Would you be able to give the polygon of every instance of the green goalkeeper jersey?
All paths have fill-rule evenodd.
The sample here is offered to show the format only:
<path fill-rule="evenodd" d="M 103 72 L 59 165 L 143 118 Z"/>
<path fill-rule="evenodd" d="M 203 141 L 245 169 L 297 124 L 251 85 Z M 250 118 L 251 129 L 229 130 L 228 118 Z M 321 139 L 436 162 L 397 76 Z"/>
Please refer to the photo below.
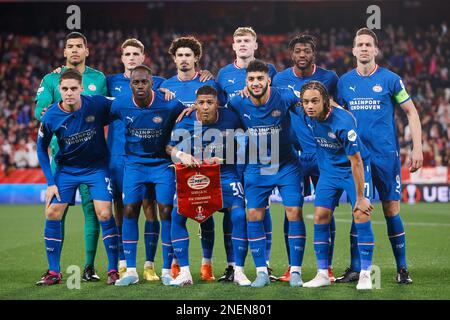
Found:
<path fill-rule="evenodd" d="M 37 92 L 35 100 L 36 102 L 35 115 L 36 119 L 40 121 L 41 117 L 41 113 L 44 108 L 47 107 L 53 103 L 62 99 L 59 90 L 59 83 L 60 73 L 48 73 L 43 79 Z M 106 79 L 103 73 L 87 66 L 83 74 L 82 82 L 84 89 L 83 94 L 90 94 L 107 95 L 107 90 Z M 63 72 L 68 67 L 63 67 L 61 72 Z"/>

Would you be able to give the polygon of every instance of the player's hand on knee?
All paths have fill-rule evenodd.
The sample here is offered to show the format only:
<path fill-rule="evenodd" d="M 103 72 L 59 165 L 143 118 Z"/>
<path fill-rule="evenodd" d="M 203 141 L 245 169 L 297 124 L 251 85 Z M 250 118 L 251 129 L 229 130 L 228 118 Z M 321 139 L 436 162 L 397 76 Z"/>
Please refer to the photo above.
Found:
<path fill-rule="evenodd" d="M 359 210 L 360 211 L 364 214 L 369 215 L 372 213 L 373 209 L 374 208 L 369 199 L 365 198 L 361 198 L 356 201 L 355 207 L 353 211 L 355 212 Z"/>
<path fill-rule="evenodd" d="M 411 159 L 410 158 L 409 170 L 411 173 L 415 172 L 422 167 L 423 163 L 423 154 L 421 150 L 419 150 L 413 149 Z"/>
<path fill-rule="evenodd" d="M 165 101 L 168 101 L 173 99 L 174 97 L 175 99 L 175 94 L 166 88 L 159 88 L 158 90 L 163 93 L 164 93 L 164 97 Z"/>
<path fill-rule="evenodd" d="M 176 123 L 180 122 L 183 118 L 183 117 L 188 116 L 197 108 L 193 107 L 189 107 L 191 108 L 187 108 L 182 111 L 176 120 Z"/>
<path fill-rule="evenodd" d="M 200 167 L 200 164 L 198 160 L 196 159 L 191 155 L 187 153 L 182 152 L 178 157 L 182 164 L 183 164 L 186 166 L 191 168 L 196 167 Z"/>
<path fill-rule="evenodd" d="M 205 82 L 209 80 L 213 79 L 213 74 L 208 70 L 201 70 L 199 71 L 200 79 L 199 77 L 200 82 Z"/>
<path fill-rule="evenodd" d="M 58 189 L 56 185 L 51 185 L 53 186 L 48 186 L 48 187 L 45 194 L 46 206 L 46 207 L 50 207 L 49 206 L 53 197 L 56 196 L 57 200 L 60 201 L 62 201 L 61 200 Z"/>

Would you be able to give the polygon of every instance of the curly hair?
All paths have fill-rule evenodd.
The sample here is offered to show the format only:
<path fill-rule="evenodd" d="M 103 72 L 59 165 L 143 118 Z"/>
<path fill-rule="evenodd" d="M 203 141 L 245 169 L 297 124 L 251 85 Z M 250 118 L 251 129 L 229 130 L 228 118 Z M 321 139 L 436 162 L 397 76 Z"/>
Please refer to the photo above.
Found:
<path fill-rule="evenodd" d="M 189 48 L 194 52 L 194 56 L 200 59 L 202 55 L 202 45 L 195 37 L 189 36 L 187 37 L 180 37 L 173 40 L 168 51 L 168 52 L 171 56 L 175 57 L 176 51 L 180 48 L 185 47 Z"/>

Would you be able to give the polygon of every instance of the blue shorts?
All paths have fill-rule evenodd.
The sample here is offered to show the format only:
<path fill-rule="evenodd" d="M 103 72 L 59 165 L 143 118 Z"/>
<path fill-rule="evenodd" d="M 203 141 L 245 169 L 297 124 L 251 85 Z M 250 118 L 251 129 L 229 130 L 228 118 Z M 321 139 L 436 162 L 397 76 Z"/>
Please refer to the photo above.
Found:
<path fill-rule="evenodd" d="M 302 191 L 303 185 L 303 178 L 301 172 L 300 167 L 298 162 L 291 162 L 281 166 L 277 173 L 270 175 L 262 175 L 259 173 L 245 173 L 245 194 L 247 201 L 247 207 L 251 209 L 256 208 L 266 208 L 269 204 L 269 197 L 275 187 L 278 187 L 284 205 L 286 206 L 303 207 L 303 195 Z"/>
<path fill-rule="evenodd" d="M 123 184 L 126 156 L 120 155 L 112 155 L 110 160 L 109 167 L 110 176 L 111 180 L 111 184 L 113 192 L 113 199 L 118 199 L 123 197 Z M 147 188 L 145 195 L 145 199 L 151 200 L 155 200 L 155 192 L 154 188 Z"/>
<path fill-rule="evenodd" d="M 334 210 L 335 207 L 344 190 L 345 190 L 353 208 L 356 202 L 356 190 L 351 168 L 349 168 L 348 172 L 338 175 L 334 175 L 323 172 L 320 175 L 316 190 L 316 194 L 314 204 L 317 207 L 322 207 Z M 372 201 L 373 197 L 373 188 L 370 163 L 369 165 L 364 165 L 364 177 L 365 181 L 364 190 L 364 196 Z"/>
<path fill-rule="evenodd" d="M 84 184 L 88 187 L 92 200 L 105 201 L 112 201 L 112 190 L 108 172 L 106 168 L 97 168 L 99 169 L 94 169 L 89 173 L 81 176 L 72 174 L 59 169 L 56 170 L 54 177 L 56 186 L 57 186 L 61 201 L 58 201 L 54 196 L 50 203 L 67 203 L 70 205 L 75 205 L 75 199 L 76 191 L 80 184 Z"/>
<path fill-rule="evenodd" d="M 371 164 L 373 185 L 374 185 L 379 195 L 381 201 L 393 201 L 401 199 L 402 182 L 401 181 L 401 163 L 399 158 L 395 152 L 390 155 L 381 157 L 371 157 Z"/>
<path fill-rule="evenodd" d="M 221 180 L 222 194 L 223 204 L 223 208 L 231 208 L 237 206 L 245 207 L 244 192 L 242 184 L 237 177 L 233 179 L 234 178 L 224 177 L 222 175 Z"/>
<path fill-rule="evenodd" d="M 304 182 L 304 197 L 312 194 L 310 182 L 310 178 L 314 186 L 317 186 L 318 179 L 320 174 L 319 169 L 317 162 L 317 157 L 315 153 L 301 153 L 299 157 L 301 167 L 301 171 L 303 176 Z"/>
<path fill-rule="evenodd" d="M 157 202 L 167 205 L 172 205 L 176 187 L 174 168 L 169 166 L 170 162 L 158 165 L 128 164 L 125 168 L 124 172 L 123 189 L 123 201 L 124 205 L 140 202 L 146 198 L 146 194 L 153 191 Z"/>

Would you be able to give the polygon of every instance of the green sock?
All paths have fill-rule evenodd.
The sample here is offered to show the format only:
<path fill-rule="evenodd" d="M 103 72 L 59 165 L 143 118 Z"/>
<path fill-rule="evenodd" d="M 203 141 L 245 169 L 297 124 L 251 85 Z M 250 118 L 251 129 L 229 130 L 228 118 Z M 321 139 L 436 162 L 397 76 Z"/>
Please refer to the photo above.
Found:
<path fill-rule="evenodd" d="M 82 201 L 82 206 L 85 218 L 85 225 L 84 229 L 85 237 L 85 246 L 86 260 L 85 265 L 94 266 L 95 257 L 97 249 L 99 235 L 100 231 L 100 227 L 95 211 L 94 205 L 89 192 L 87 185 L 82 184 L 79 188 Z"/>

